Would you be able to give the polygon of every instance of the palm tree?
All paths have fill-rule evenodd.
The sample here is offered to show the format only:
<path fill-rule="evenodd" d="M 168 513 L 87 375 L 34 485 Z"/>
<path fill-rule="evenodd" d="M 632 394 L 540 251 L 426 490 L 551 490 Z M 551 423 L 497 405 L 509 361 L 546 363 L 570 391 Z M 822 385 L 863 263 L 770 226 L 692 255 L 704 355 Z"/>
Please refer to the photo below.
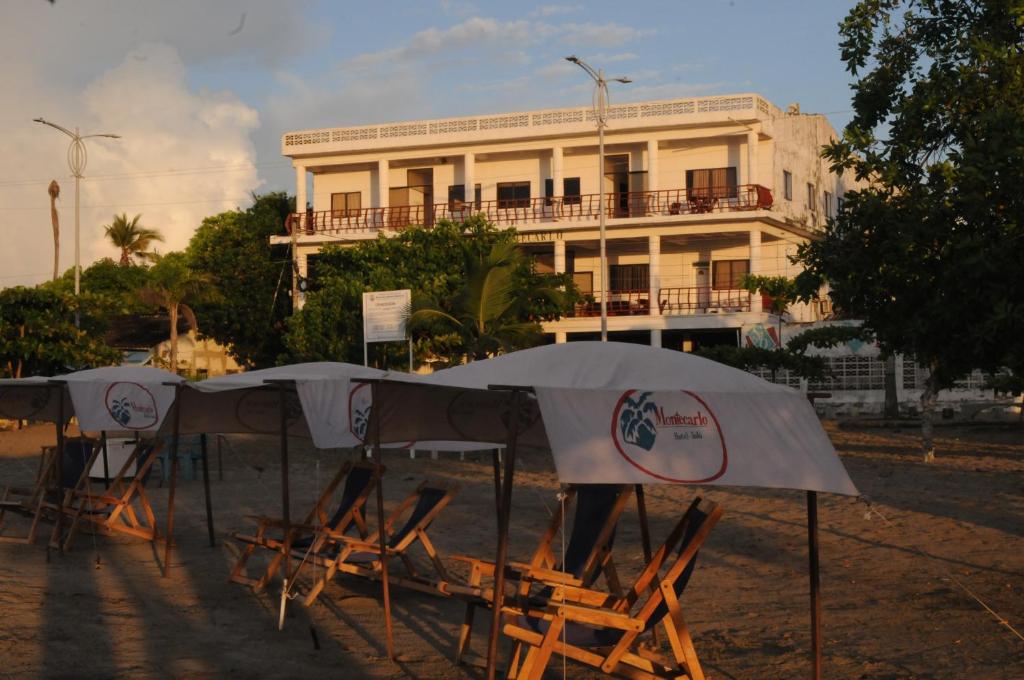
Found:
<path fill-rule="evenodd" d="M 51 219 L 53 231 L 54 243 L 54 267 L 53 280 L 56 281 L 59 275 L 59 218 L 56 206 L 56 200 L 59 196 L 60 188 L 56 180 L 52 180 L 48 187 L 51 205 Z"/>
<path fill-rule="evenodd" d="M 139 292 L 140 299 L 149 304 L 167 310 L 170 324 L 170 353 L 169 362 L 171 371 L 177 372 L 178 319 L 183 314 L 193 332 L 197 330 L 197 320 L 193 311 L 186 301 L 192 303 L 216 300 L 219 296 L 210 274 L 192 269 L 184 253 L 171 253 L 165 256 L 154 256 L 155 264 L 149 271 L 150 282 Z"/>
<path fill-rule="evenodd" d="M 121 249 L 120 266 L 129 266 L 133 256 L 143 259 L 152 259 L 153 255 L 148 249 L 156 241 L 164 242 L 164 236 L 157 230 L 138 225 L 141 215 L 137 215 L 129 221 L 126 214 L 122 213 L 121 215 L 115 215 L 111 224 L 105 226 L 105 233 L 115 247 Z"/>
<path fill-rule="evenodd" d="M 464 246 L 466 279 L 463 287 L 445 308 L 435 300 L 421 299 L 416 301 L 407 325 L 410 332 L 429 332 L 435 334 L 454 333 L 457 337 L 456 345 L 448 359 L 451 364 L 463 359 L 471 361 L 539 344 L 543 336 L 540 324 L 535 320 L 524 318 L 523 303 L 541 296 L 557 303 L 565 296 L 564 291 L 551 288 L 534 288 L 526 291 L 516 282 L 515 272 L 521 261 L 522 256 L 514 242 L 497 242 L 486 255 L 478 254 L 470 243 Z"/>

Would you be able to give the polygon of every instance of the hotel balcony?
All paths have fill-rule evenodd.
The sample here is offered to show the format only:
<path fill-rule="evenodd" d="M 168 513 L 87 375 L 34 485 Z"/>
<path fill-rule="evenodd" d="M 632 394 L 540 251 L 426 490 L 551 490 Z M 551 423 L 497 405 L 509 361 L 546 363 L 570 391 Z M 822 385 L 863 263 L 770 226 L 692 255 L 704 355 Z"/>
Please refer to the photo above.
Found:
<path fill-rule="evenodd" d="M 416 225 L 429 227 L 441 220 L 461 221 L 478 214 L 501 228 L 533 225 L 594 222 L 600 218 L 600 194 L 591 194 L 502 200 L 464 201 L 455 200 L 439 203 L 297 213 L 290 215 L 286 223 L 289 234 L 312 236 L 374 236 L 380 232 L 397 232 Z M 774 202 L 770 189 L 756 184 L 730 186 L 616 193 L 605 193 L 604 212 L 608 219 L 653 217 L 770 210 Z"/>

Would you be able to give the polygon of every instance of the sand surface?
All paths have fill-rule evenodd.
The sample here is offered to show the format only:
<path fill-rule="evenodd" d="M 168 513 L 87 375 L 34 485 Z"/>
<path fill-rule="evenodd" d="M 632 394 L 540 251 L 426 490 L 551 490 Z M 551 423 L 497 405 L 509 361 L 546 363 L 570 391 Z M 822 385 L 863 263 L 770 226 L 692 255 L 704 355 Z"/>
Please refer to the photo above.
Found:
<path fill-rule="evenodd" d="M 226 579 L 237 552 L 228 535 L 251 528 L 245 514 L 280 515 L 279 459 L 276 438 L 233 437 L 222 448 L 223 480 L 218 479 L 215 451 L 212 487 L 217 546 L 208 546 L 201 481 L 182 480 L 177 497 L 176 538 L 169 579 L 160 578 L 158 553 L 151 544 L 126 537 L 79 535 L 71 552 L 62 555 L 45 547 L 48 525 L 36 545 L 0 544 L 0 677 L 255 677 L 482 678 L 481 669 L 454 667 L 451 660 L 462 604 L 402 589 L 393 590 L 397 663 L 385 659 L 383 615 L 377 584 L 348 577 L 335 578 L 318 605 L 308 609 L 293 601 L 283 631 L 276 631 L 278 586 L 258 595 Z M 866 505 L 848 498 L 821 497 L 820 506 L 825 678 L 1024 678 L 1024 644 L 956 584 L 954 577 L 1024 633 L 1024 436 L 1021 429 L 940 429 L 936 463 L 920 463 L 915 430 L 841 428 L 825 424 L 855 482 L 892 525 L 865 515 Z M 653 538 L 658 543 L 695 493 L 703 493 L 722 504 L 727 512 L 708 540 L 684 599 L 697 650 L 709 678 L 722 679 L 809 677 L 808 578 L 804 497 L 801 493 L 687 487 L 647 487 Z M 391 506 L 426 476 L 459 482 L 463 490 L 430 531 L 441 554 L 493 555 L 495 523 L 492 473 L 489 459 L 443 455 L 440 461 L 389 454 L 385 494 Z M 557 485 L 549 460 L 527 456 L 518 469 L 512 526 L 511 556 L 525 559 L 557 506 Z M 347 453 L 316 450 L 296 440 L 291 454 L 292 516 L 302 516 Z M 0 485 L 31 483 L 41 445 L 54 442 L 53 426 L 0 433 Z M 614 555 L 627 582 L 640 564 L 641 550 L 634 506 L 629 506 L 619 528 Z M 160 522 L 166 517 L 167 486 L 148 486 Z M 483 651 L 488 617 L 479 615 L 474 648 Z M 570 662 L 568 677 L 599 677 Z M 26 525 L 16 518 L 1 529 L 6 534 L 22 532 Z M 561 661 L 552 661 L 548 677 L 561 676 Z"/>

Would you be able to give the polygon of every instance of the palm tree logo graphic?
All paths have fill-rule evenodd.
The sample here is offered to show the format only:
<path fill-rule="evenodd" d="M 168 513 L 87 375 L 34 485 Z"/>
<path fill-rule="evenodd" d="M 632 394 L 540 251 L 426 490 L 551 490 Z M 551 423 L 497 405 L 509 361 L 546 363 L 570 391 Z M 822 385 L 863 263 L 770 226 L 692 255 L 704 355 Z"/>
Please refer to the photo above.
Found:
<path fill-rule="evenodd" d="M 656 425 L 649 415 L 657 412 L 657 405 L 653 402 L 648 400 L 652 392 L 642 392 L 635 398 L 627 397 L 624 401 L 619 418 L 619 429 L 624 441 L 650 451 L 655 443 L 657 432 Z"/>
<path fill-rule="evenodd" d="M 362 410 L 355 408 L 353 410 L 353 431 L 357 438 L 361 440 L 365 440 L 372 405 L 368 405 Z"/>
<path fill-rule="evenodd" d="M 111 402 L 110 411 L 116 421 L 122 425 L 127 426 L 130 421 L 132 416 L 130 408 L 130 400 L 126 397 L 119 399 L 115 399 Z"/>

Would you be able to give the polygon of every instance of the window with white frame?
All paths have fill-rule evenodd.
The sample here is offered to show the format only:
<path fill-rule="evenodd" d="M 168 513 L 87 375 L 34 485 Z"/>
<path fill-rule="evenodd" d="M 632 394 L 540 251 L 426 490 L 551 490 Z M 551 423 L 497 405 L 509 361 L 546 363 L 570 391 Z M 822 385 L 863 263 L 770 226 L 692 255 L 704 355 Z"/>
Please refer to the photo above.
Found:
<path fill-rule="evenodd" d="M 787 200 L 793 200 L 793 177 L 791 172 L 784 170 L 783 173 L 783 180 L 784 198 Z"/>

